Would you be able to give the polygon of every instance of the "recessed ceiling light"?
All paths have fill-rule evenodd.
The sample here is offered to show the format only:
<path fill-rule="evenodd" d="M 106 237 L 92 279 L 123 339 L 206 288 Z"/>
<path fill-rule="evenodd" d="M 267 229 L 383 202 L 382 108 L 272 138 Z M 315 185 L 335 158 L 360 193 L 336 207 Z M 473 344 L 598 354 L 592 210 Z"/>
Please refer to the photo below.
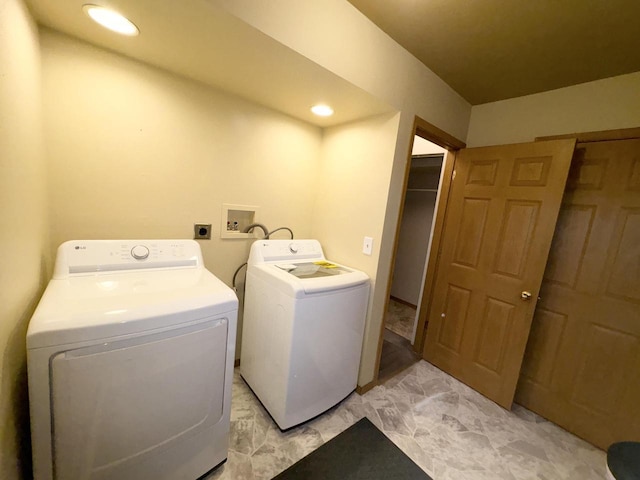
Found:
<path fill-rule="evenodd" d="M 312 113 L 319 116 L 329 116 L 333 115 L 334 111 L 331 107 L 325 104 L 320 104 L 313 106 L 311 109 Z"/>
<path fill-rule="evenodd" d="M 83 5 L 83 10 L 89 17 L 102 26 L 119 34 L 130 36 L 135 36 L 139 34 L 139 29 L 129 20 L 119 13 L 104 7 L 90 4 Z"/>

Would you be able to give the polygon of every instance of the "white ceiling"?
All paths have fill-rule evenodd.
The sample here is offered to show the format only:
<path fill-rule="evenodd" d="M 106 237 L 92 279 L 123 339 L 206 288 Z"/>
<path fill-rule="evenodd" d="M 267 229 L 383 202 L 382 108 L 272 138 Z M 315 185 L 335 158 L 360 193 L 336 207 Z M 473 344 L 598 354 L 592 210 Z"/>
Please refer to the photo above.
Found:
<path fill-rule="evenodd" d="M 348 0 L 424 63 L 473 105 L 539 92 L 640 70 L 640 0 Z M 139 37 L 122 37 L 96 26 L 81 10 L 86 0 L 25 0 L 40 24 L 99 46 L 229 92 L 321 127 L 331 126 L 374 115 L 394 111 L 391 107 L 205 0 L 104 0 L 99 3 L 121 11 L 142 30 Z M 324 101 L 335 107 L 334 117 L 322 118 L 309 113 L 310 105 Z"/>
<path fill-rule="evenodd" d="M 640 0 L 347 0 L 420 60 L 473 105 L 545 91 L 609 77 L 640 71 Z"/>
<path fill-rule="evenodd" d="M 315 125 L 325 127 L 392 111 L 391 107 L 229 14 L 203 0 L 111 0 L 99 2 L 124 14 L 139 27 L 141 34 L 136 37 L 119 36 L 93 23 L 81 10 L 85 0 L 25 0 L 38 23 L 96 45 L 226 91 Z M 333 105 L 336 114 L 326 118 L 314 116 L 309 110 L 312 105 L 321 102 Z"/>

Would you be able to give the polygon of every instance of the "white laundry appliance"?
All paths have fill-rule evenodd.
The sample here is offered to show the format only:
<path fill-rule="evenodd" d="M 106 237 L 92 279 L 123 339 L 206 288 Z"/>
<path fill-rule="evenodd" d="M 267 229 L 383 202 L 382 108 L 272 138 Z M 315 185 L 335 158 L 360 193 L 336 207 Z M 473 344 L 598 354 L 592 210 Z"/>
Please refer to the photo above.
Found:
<path fill-rule="evenodd" d="M 196 479 L 225 460 L 227 453 L 238 300 L 232 290 L 204 268 L 199 244 L 190 240 L 92 240 L 66 242 L 59 247 L 53 276 L 29 324 L 27 335 L 29 394 L 35 480 L 83 480 Z"/>
<path fill-rule="evenodd" d="M 285 430 L 308 420 L 324 412 L 345 398 L 356 388 L 369 290 L 369 278 L 365 273 L 327 261 L 318 240 L 258 240 L 252 245 L 248 262 L 244 306 L 240 371 L 243 378 L 263 404 L 281 429 Z"/>

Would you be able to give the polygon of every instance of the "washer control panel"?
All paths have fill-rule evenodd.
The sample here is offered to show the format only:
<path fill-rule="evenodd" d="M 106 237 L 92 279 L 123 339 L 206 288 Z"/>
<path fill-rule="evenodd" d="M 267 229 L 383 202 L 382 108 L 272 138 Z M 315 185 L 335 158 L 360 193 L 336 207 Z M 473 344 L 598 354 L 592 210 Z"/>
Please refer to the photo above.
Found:
<path fill-rule="evenodd" d="M 287 260 L 293 261 L 307 259 L 323 259 L 324 257 L 322 248 L 320 244 L 317 240 L 311 240 L 306 239 L 302 240 L 257 240 L 252 246 L 249 259 L 250 264 Z"/>
<path fill-rule="evenodd" d="M 114 271 L 160 268 L 196 267 L 203 266 L 202 256 L 199 244 L 192 240 L 80 240 L 65 242 L 59 247 L 54 274 L 54 278 L 59 278 L 70 275 Z"/>

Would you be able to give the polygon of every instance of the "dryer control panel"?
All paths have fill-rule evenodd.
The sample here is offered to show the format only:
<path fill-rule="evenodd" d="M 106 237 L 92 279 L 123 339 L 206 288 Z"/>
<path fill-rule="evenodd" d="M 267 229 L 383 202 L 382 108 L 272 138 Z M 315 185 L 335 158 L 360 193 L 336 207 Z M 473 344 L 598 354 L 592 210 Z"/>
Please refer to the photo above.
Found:
<path fill-rule="evenodd" d="M 192 240 L 76 240 L 63 243 L 58 250 L 53 278 L 62 278 L 74 275 L 83 275 L 101 272 L 149 269 L 203 267 L 203 262 L 199 244 Z"/>

